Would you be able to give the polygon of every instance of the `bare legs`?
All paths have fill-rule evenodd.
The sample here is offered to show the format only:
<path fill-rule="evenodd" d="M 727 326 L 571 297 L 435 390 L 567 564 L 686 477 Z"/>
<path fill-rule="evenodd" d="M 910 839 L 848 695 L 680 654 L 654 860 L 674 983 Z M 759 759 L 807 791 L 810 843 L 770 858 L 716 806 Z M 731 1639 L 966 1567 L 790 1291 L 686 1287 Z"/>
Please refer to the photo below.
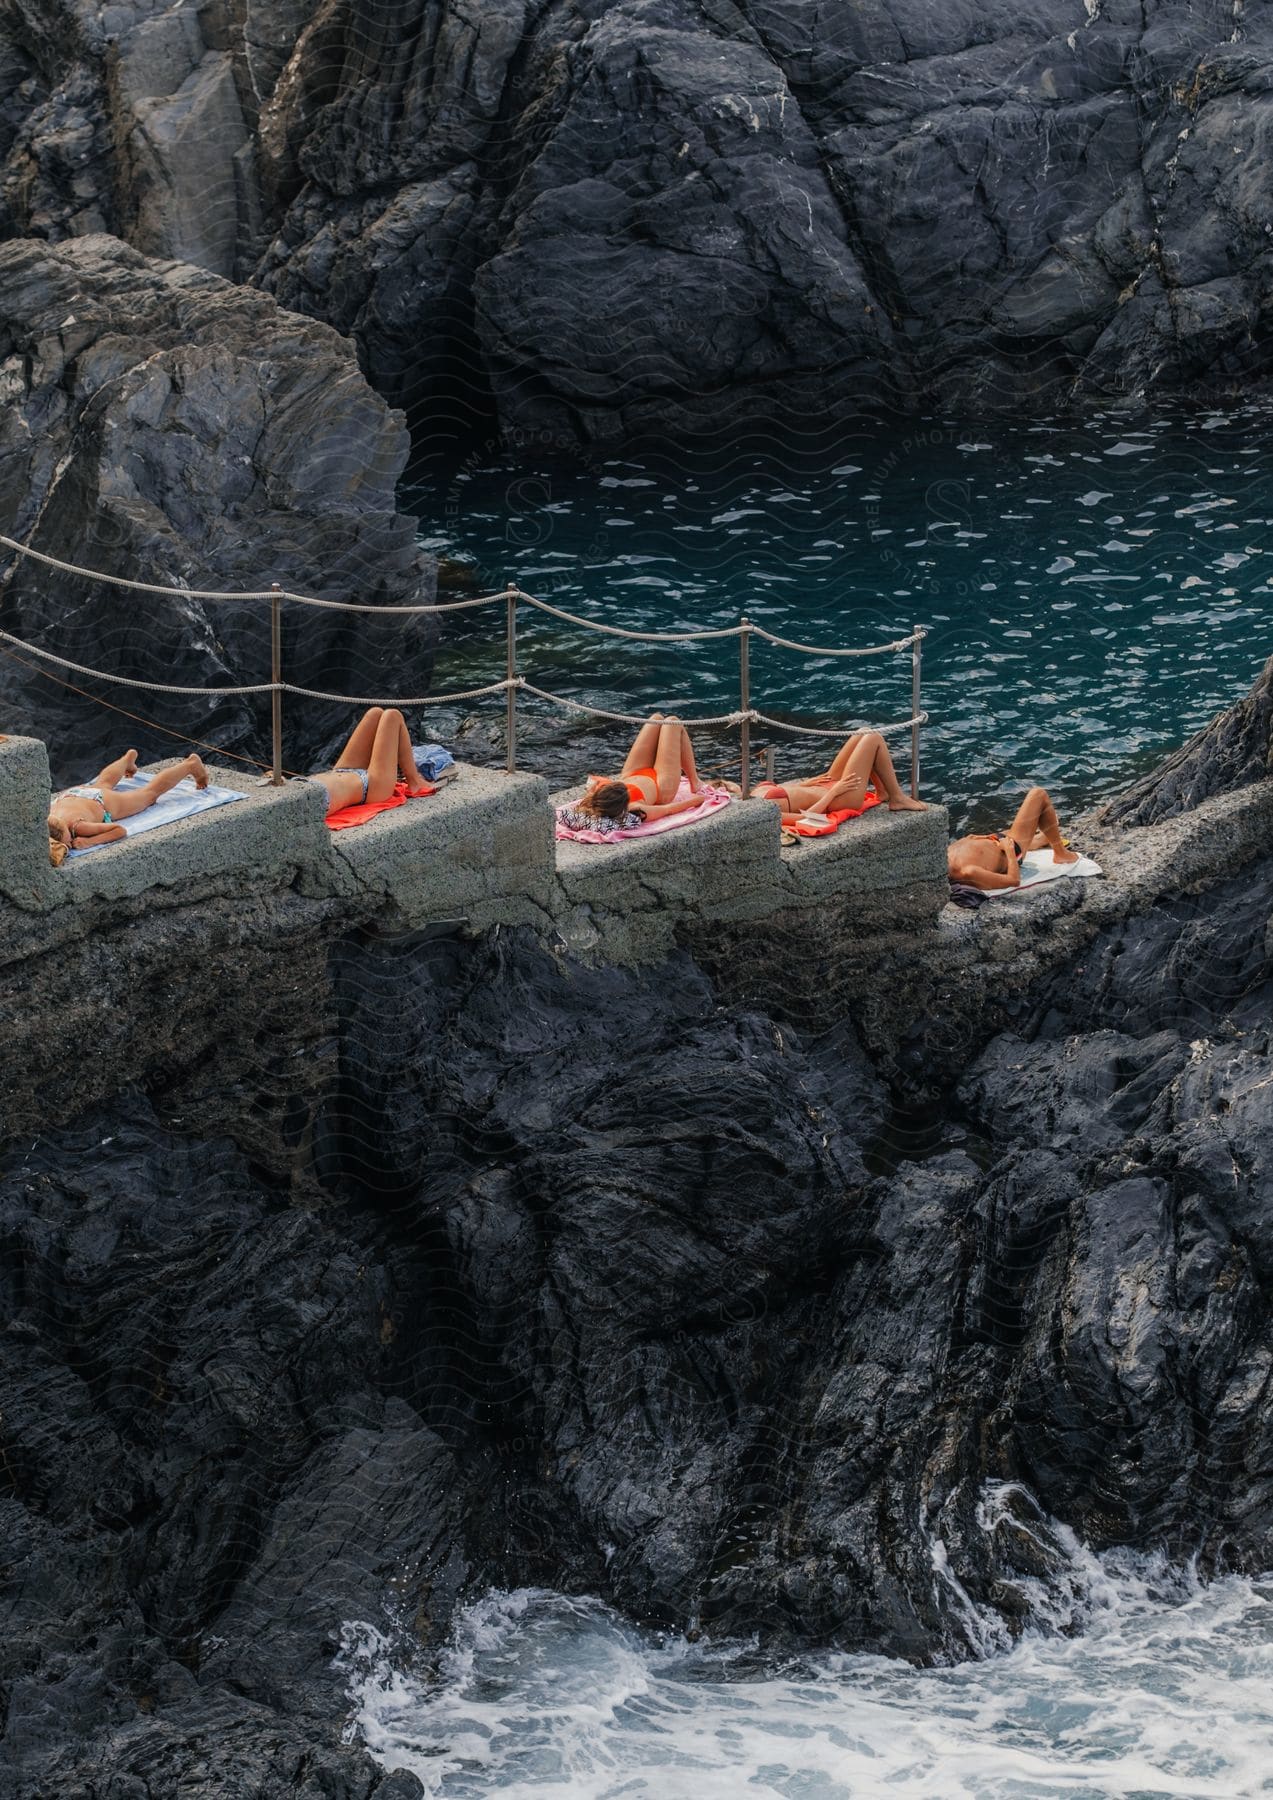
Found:
<path fill-rule="evenodd" d="M 824 775 L 809 781 L 782 783 L 793 811 L 815 810 L 825 812 L 837 809 L 855 810 L 861 807 L 868 785 L 873 785 L 892 811 L 926 810 L 924 804 L 907 796 L 902 790 L 886 745 L 879 733 L 871 731 L 852 735 L 845 743 Z"/>
<path fill-rule="evenodd" d="M 115 822 L 145 811 L 186 776 L 193 777 L 198 788 L 208 787 L 208 773 L 200 757 L 192 753 L 179 762 L 149 778 L 145 787 L 133 790 L 119 791 L 114 784 L 126 774 L 132 773 L 136 762 L 136 753 L 131 751 L 101 772 L 97 780 L 104 794 L 111 795 L 105 805 Z M 131 766 L 123 767 L 131 759 Z"/>
<path fill-rule="evenodd" d="M 410 739 L 403 716 L 398 709 L 373 707 L 364 714 L 343 748 L 337 767 L 343 769 L 364 769 L 368 776 L 367 800 L 378 801 L 390 798 L 401 772 L 410 794 L 420 794 L 427 786 L 415 765 Z"/>
<path fill-rule="evenodd" d="M 654 767 L 662 728 L 664 721 L 662 715 L 655 714 L 640 727 L 622 767 L 622 777 L 634 771 Z"/>
<path fill-rule="evenodd" d="M 833 788 L 851 778 L 860 765 L 864 744 L 870 744 L 869 781 L 883 797 L 891 811 L 926 810 L 924 804 L 907 796 L 900 786 L 888 747 L 879 732 L 852 734 L 837 755 L 828 772 L 829 782 Z M 861 804 L 840 798 L 833 803 L 839 806 Z"/>
<path fill-rule="evenodd" d="M 370 761 L 366 766 L 369 778 L 368 799 L 373 800 L 389 799 L 401 772 L 409 794 L 417 795 L 427 787 L 415 764 L 410 739 L 403 716 L 397 708 L 384 709 L 377 726 Z"/>
<path fill-rule="evenodd" d="M 654 715 L 639 730 L 623 766 L 620 778 L 637 777 L 639 772 L 653 768 L 655 772 L 653 787 L 655 791 L 646 797 L 655 803 L 664 805 L 674 799 L 682 776 L 687 776 L 692 793 L 700 792 L 700 785 L 692 744 L 687 730 L 678 720 Z"/>
<path fill-rule="evenodd" d="M 336 768 L 369 769 L 373 747 L 383 711 L 381 707 L 371 707 L 361 718 L 348 739 L 339 756 Z"/>
<path fill-rule="evenodd" d="M 131 749 L 101 770 L 90 785 L 114 789 L 120 780 L 132 776 L 136 771 L 138 756 L 136 749 Z"/>
<path fill-rule="evenodd" d="M 1011 837 L 1024 849 L 1050 847 L 1056 863 L 1071 863 L 1078 860 L 1077 854 L 1066 848 L 1055 808 L 1045 790 L 1037 786 L 1030 789 L 1020 807 L 1011 828 Z"/>

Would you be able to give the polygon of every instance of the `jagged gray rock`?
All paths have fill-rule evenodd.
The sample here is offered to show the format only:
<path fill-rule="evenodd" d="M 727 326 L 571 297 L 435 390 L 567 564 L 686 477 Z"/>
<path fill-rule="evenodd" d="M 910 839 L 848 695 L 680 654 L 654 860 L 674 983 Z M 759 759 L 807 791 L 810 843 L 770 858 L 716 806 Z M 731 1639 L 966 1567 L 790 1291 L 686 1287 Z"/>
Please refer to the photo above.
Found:
<path fill-rule="evenodd" d="M 1271 657 L 1247 697 L 1223 711 L 1183 747 L 1101 809 L 1100 820 L 1117 825 L 1143 825 L 1190 810 L 1212 794 L 1235 790 L 1273 774 L 1273 661 Z"/>
<path fill-rule="evenodd" d="M 1273 23 L 1266 9 L 1203 0 L 990 0 L 974 7 L 905 0 L 811 8 L 801 0 L 621 0 L 609 5 L 407 0 L 374 9 L 327 0 L 308 16 L 293 0 L 189 12 L 133 0 L 98 12 L 66 0 L 11 0 L 0 15 L 0 57 L 9 79 L 0 112 L 0 231 L 58 238 L 106 226 L 155 255 L 178 255 L 255 284 L 356 336 L 367 373 L 429 439 L 487 418 L 570 442 L 747 430 L 817 437 L 862 408 L 938 404 L 972 412 L 1199 386 L 1220 392 L 1267 376 L 1269 243 L 1262 146 L 1269 124 Z"/>
<path fill-rule="evenodd" d="M 361 1751 L 341 1746 L 342 1680 L 332 1663 L 346 1618 L 400 1630 L 386 1604 L 395 1593 L 417 1640 L 442 1631 L 463 1572 L 454 1518 L 462 1497 L 447 1450 L 404 1403 L 380 1390 L 393 1298 L 374 1233 L 336 1231 L 314 1199 L 269 1192 L 228 1143 L 190 1144 L 158 1126 L 145 1102 L 132 1098 L 123 1117 L 87 1116 L 57 1149 L 46 1143 L 0 1163 L 4 1387 L 2 1516 L 7 1559 L 0 1680 L 6 1703 L 3 1767 L 16 1792 L 293 1796 L 402 1800 L 420 1790 L 414 1779 L 386 1779 Z"/>
<path fill-rule="evenodd" d="M 229 908 L 103 918 L 90 954 L 131 978 L 129 1030 L 164 1032 L 162 1061 L 115 1057 L 81 1112 L 83 1026 L 51 1035 L 40 1079 L 57 1135 L 0 1129 L 0 1500 L 10 1576 L 0 1592 L 3 1773 L 68 1791 L 251 1792 L 404 1800 L 417 1789 L 343 1745 L 342 1627 L 369 1623 L 402 1659 L 438 1651 L 456 1603 L 489 1583 L 596 1592 L 643 1618 L 796 1646 L 829 1642 L 925 1659 L 1006 1645 L 1045 1587 L 1054 1624 L 1073 1576 L 1049 1512 L 1094 1545 L 1164 1546 L 1209 1568 L 1269 1566 L 1273 1510 L 1261 1448 L 1273 1432 L 1273 1242 L 1267 1229 L 1273 957 L 1268 856 L 1232 880 L 1116 918 L 1020 1004 L 1021 1028 L 995 1038 L 915 1132 L 844 1025 L 821 1036 L 730 1005 L 684 954 L 643 974 L 577 966 L 527 933 L 390 939 L 300 898 Z M 64 946 L 24 963 L 8 989 L 63 1023 L 56 996 L 93 986 Z M 236 954 L 218 971 L 209 931 Z"/>
<path fill-rule="evenodd" d="M 415 521 L 396 511 L 395 488 L 409 450 L 404 424 L 364 382 L 349 344 L 328 327 L 285 311 L 272 299 L 184 264 L 155 262 L 114 238 L 97 235 L 53 246 L 29 239 L 0 246 L 0 522 L 8 535 L 70 563 L 156 584 L 242 591 L 271 586 L 376 605 L 428 602 L 435 592 L 433 563 L 417 549 Z M 59 574 L 4 551 L 0 622 L 19 638 L 92 668 L 191 687 L 252 684 L 270 680 L 269 602 L 229 604 L 130 593 Z M 434 638 L 432 621 L 285 608 L 284 674 L 300 685 L 335 693 L 426 692 Z M 10 654 L 0 661 L 6 723 L 48 740 L 56 774 L 83 774 L 130 743 L 168 755 L 173 739 L 147 731 L 71 693 Z M 247 699 L 147 694 L 83 680 L 67 678 L 168 728 L 251 754 L 268 755 L 268 695 Z M 286 766 L 308 770 L 347 735 L 354 708 L 286 702 Z"/>

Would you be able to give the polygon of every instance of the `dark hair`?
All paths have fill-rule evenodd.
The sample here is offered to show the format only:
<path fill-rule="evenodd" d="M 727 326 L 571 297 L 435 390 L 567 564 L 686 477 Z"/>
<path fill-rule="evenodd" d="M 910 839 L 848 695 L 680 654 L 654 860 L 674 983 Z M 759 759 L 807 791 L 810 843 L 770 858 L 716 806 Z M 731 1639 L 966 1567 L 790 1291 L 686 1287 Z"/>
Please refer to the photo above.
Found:
<path fill-rule="evenodd" d="M 632 806 L 627 786 L 623 781 L 612 780 L 598 783 L 581 800 L 579 810 L 618 821 L 623 819 Z"/>

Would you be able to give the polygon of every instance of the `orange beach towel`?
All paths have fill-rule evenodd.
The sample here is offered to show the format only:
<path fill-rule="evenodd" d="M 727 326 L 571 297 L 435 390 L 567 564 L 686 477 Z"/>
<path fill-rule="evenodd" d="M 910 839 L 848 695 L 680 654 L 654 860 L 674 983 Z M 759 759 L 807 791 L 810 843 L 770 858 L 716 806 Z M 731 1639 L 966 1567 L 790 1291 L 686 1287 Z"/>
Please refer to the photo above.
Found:
<path fill-rule="evenodd" d="M 327 814 L 326 823 L 330 830 L 340 830 L 358 826 L 379 814 L 402 805 L 408 797 L 406 783 L 400 780 L 396 785 L 391 796 L 381 801 L 354 804 L 336 810 Z M 436 792 L 434 785 L 429 785 L 418 798 L 426 797 Z"/>
<path fill-rule="evenodd" d="M 869 791 L 859 809 L 833 809 L 827 815 L 827 823 L 823 825 L 811 823 L 794 814 L 784 815 L 783 825 L 801 837 L 819 837 L 834 834 L 845 821 L 860 817 L 868 810 L 881 803 L 881 797 L 873 791 Z"/>

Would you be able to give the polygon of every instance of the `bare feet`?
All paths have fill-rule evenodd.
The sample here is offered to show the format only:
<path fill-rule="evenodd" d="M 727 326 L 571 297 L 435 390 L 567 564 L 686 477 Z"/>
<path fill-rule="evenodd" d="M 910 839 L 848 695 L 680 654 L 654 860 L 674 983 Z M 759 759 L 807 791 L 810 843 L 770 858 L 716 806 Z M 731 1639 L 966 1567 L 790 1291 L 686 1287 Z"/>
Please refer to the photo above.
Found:
<path fill-rule="evenodd" d="M 138 758 L 138 753 L 136 749 L 129 749 L 123 755 L 123 777 L 130 777 L 136 773 Z"/>
<path fill-rule="evenodd" d="M 1053 858 L 1055 864 L 1062 865 L 1072 864 L 1080 860 L 1079 854 L 1067 848 L 1053 849 Z"/>
<path fill-rule="evenodd" d="M 901 793 L 897 799 L 888 801 L 888 810 L 892 812 L 919 811 L 928 810 L 927 804 Z"/>
<path fill-rule="evenodd" d="M 209 774 L 201 758 L 194 753 L 187 757 L 188 771 L 193 777 L 197 788 L 206 789 L 209 784 Z"/>

